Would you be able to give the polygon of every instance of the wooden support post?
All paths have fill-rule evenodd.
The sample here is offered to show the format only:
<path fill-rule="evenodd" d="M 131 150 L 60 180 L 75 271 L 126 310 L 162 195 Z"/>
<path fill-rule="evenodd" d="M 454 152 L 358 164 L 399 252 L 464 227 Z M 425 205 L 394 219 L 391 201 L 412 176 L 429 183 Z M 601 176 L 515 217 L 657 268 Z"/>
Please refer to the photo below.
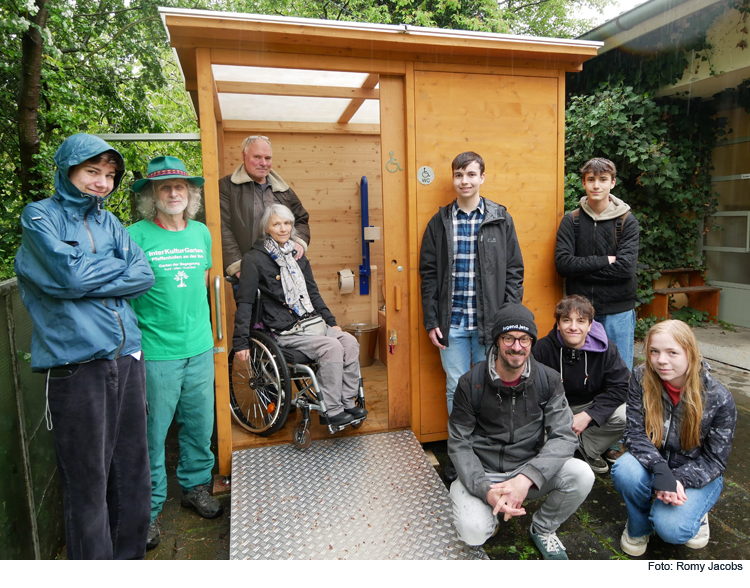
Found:
<path fill-rule="evenodd" d="M 201 146 L 202 152 L 206 222 L 212 237 L 212 267 L 210 271 L 211 313 L 213 322 L 215 352 L 214 356 L 217 428 L 218 432 L 219 466 L 220 475 L 227 476 L 231 474 L 231 454 L 232 450 L 231 429 L 231 417 L 229 403 L 229 383 L 227 361 L 227 353 L 231 347 L 231 341 L 226 338 L 226 308 L 221 302 L 224 298 L 223 264 L 221 242 L 221 222 L 219 196 L 218 137 L 216 114 L 214 107 L 215 86 L 211 69 L 210 48 L 196 48 L 199 107 L 199 122 L 201 133 Z M 219 276 L 220 292 L 218 298 L 214 292 L 215 278 Z M 216 304 L 220 306 L 219 324 L 217 324 Z M 217 338 L 219 329 L 222 333 L 222 339 Z"/>

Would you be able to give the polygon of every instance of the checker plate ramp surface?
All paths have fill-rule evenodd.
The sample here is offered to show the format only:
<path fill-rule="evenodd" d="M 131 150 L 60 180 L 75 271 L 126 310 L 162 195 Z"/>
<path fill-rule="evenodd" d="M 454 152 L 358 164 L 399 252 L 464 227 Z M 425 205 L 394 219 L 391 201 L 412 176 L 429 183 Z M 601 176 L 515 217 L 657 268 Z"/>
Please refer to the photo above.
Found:
<path fill-rule="evenodd" d="M 411 430 L 316 441 L 303 451 L 292 444 L 249 449 L 233 453 L 232 476 L 230 559 L 487 559 L 484 550 L 470 548 L 458 539 L 452 521 L 452 507 L 448 492 Z"/>

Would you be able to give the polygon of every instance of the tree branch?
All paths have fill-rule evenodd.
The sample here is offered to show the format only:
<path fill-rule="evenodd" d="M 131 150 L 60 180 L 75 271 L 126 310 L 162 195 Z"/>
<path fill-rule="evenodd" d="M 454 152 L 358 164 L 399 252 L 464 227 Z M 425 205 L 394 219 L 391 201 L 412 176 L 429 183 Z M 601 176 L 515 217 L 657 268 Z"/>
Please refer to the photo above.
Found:
<path fill-rule="evenodd" d="M 108 11 L 93 13 L 83 14 L 79 14 L 73 15 L 73 18 L 84 18 L 111 15 L 123 13 L 131 11 L 138 11 L 143 9 L 143 7 L 140 6 L 136 7 L 119 10 Z"/>

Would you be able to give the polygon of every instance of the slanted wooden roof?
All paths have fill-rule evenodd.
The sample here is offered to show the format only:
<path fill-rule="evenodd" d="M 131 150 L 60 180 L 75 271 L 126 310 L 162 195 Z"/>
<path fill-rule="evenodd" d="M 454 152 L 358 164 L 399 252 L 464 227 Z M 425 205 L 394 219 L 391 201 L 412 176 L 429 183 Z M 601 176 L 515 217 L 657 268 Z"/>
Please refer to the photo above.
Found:
<path fill-rule="evenodd" d="M 466 64 L 467 72 L 480 67 L 540 68 L 579 72 L 584 61 L 595 56 L 602 43 L 570 39 L 558 39 L 415 27 L 407 25 L 386 25 L 170 8 L 160 8 L 160 13 L 182 70 L 187 88 L 195 98 L 197 80 L 195 48 L 210 48 L 218 111 L 225 120 L 305 121 L 311 124 L 363 124 L 363 131 L 371 132 L 364 125 L 379 124 L 378 93 L 378 75 L 403 74 L 408 61 L 434 66 L 441 63 Z M 254 95 L 249 107 L 247 95 Z"/>

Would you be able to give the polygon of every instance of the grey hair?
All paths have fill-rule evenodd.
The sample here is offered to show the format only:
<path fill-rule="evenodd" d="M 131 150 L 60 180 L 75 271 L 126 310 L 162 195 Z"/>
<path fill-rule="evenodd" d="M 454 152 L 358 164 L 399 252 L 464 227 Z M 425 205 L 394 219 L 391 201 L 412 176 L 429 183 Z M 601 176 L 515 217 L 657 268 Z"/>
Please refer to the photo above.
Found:
<path fill-rule="evenodd" d="M 243 140 L 242 147 L 242 152 L 243 156 L 248 148 L 255 142 L 260 139 L 261 139 L 267 142 L 270 147 L 271 145 L 271 141 L 267 136 L 259 135 L 252 135 L 247 137 Z"/>
<path fill-rule="evenodd" d="M 146 183 L 140 193 L 140 197 L 138 203 L 137 208 L 144 219 L 152 221 L 156 218 L 158 210 L 155 203 L 157 197 L 154 183 L 165 180 L 153 180 Z M 201 208 L 201 194 L 200 189 L 188 180 L 183 180 L 186 182 L 188 190 L 188 203 L 183 215 L 186 220 L 193 219 Z"/>
<path fill-rule="evenodd" d="M 262 237 L 268 237 L 268 226 L 273 216 L 277 215 L 284 220 L 289 220 L 292 224 L 292 228 L 290 237 L 293 241 L 297 236 L 297 232 L 294 225 L 295 221 L 294 215 L 290 209 L 284 205 L 276 203 L 265 208 L 264 212 L 262 216 L 260 225 L 263 232 Z"/>

